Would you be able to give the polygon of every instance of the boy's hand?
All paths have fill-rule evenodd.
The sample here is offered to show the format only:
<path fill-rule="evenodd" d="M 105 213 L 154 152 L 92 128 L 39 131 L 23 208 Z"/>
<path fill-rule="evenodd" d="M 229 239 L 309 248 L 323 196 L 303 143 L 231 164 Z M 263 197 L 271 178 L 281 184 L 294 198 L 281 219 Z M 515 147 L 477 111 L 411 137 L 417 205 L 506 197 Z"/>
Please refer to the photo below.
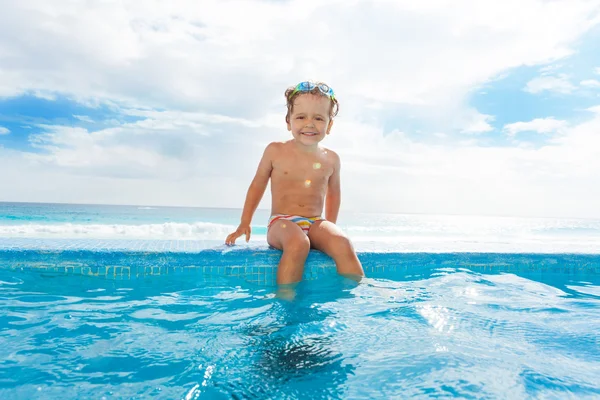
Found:
<path fill-rule="evenodd" d="M 236 231 L 228 235 L 225 242 L 226 245 L 231 245 L 235 244 L 235 240 L 241 236 L 244 235 L 246 236 L 246 242 L 248 242 L 250 238 L 251 234 L 251 229 L 250 225 L 243 224 L 239 224 L 241 225 L 236 229 Z"/>

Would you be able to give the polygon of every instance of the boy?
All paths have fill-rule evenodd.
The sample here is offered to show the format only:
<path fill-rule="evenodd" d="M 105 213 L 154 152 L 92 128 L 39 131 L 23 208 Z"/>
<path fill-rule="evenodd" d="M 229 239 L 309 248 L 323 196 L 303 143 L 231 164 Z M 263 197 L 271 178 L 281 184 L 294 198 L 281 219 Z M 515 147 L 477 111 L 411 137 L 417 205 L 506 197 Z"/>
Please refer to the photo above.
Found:
<path fill-rule="evenodd" d="M 334 117 L 338 111 L 338 102 L 332 89 L 324 83 L 303 82 L 286 90 L 285 94 L 287 105 L 286 124 L 293 138 L 285 142 L 273 142 L 267 146 L 247 194 L 239 227 L 226 238 L 226 245 L 233 245 L 238 237 L 245 235 L 248 242 L 251 232 L 251 220 L 270 179 L 272 196 L 271 217 L 268 224 L 267 241 L 269 245 L 283 251 L 277 272 L 277 284 L 297 283 L 302 278 L 305 261 L 311 247 L 321 251 L 333 258 L 336 264 L 338 273 L 355 277 L 365 276 L 363 270 L 350 241 L 335 224 L 337 219 L 341 200 L 340 185 L 340 158 L 334 152 L 318 145 L 330 132 Z M 325 207 L 325 218 L 320 217 Z"/>

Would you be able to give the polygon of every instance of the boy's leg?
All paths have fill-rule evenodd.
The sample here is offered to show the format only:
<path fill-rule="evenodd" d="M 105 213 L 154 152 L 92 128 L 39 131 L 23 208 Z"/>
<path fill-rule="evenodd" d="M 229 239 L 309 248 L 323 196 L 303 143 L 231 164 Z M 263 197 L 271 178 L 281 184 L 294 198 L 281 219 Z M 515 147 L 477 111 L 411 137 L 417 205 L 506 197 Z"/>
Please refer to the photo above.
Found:
<path fill-rule="evenodd" d="M 364 272 L 361 264 L 350 241 L 338 227 L 330 221 L 322 220 L 316 222 L 311 226 L 308 236 L 312 247 L 323 252 L 333 258 L 336 264 L 338 273 L 343 275 L 360 276 L 364 276 Z"/>
<path fill-rule="evenodd" d="M 284 220 L 278 220 L 268 229 L 267 240 L 268 244 L 283 251 L 282 256 L 277 271 L 277 284 L 288 284 L 298 282 L 302 279 L 304 269 L 304 265 L 310 249 L 310 243 L 307 236 L 298 225 L 293 222 Z"/>

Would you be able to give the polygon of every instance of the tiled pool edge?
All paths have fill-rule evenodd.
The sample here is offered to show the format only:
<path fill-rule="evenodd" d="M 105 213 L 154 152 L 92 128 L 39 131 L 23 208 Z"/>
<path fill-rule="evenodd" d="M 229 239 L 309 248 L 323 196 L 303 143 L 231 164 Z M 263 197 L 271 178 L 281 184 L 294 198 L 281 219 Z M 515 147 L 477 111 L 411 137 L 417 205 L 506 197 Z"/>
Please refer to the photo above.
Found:
<path fill-rule="evenodd" d="M 255 237 L 248 243 L 240 239 L 235 246 L 230 247 L 225 245 L 223 240 L 169 239 L 81 238 L 68 238 L 0 237 L 0 250 L 70 250 L 111 251 L 133 251 L 163 253 L 197 253 L 204 250 L 219 250 L 225 253 L 231 251 L 269 249 L 264 237 Z M 392 253 L 498 253 L 513 254 L 517 253 L 538 254 L 593 254 L 600 255 L 600 246 L 592 246 L 588 244 L 563 244 L 558 246 L 553 242 L 515 243 L 502 241 L 490 242 L 455 241 L 433 242 L 416 242 L 364 240 L 360 241 L 353 240 L 357 252 Z"/>
<path fill-rule="evenodd" d="M 226 249 L 209 249 L 196 252 L 167 252 L 87 250 L 0 249 L 0 268 L 35 271 L 56 274 L 78 275 L 111 279 L 135 279 L 164 276 L 195 276 L 195 279 L 214 277 L 237 277 L 253 283 L 264 285 L 275 285 L 276 268 L 282 252 L 264 247 L 263 249 L 241 249 L 233 251 Z M 409 276 L 425 269 L 463 268 L 480 272 L 520 272 L 586 274 L 600 274 L 600 256 L 575 254 L 529 254 L 473 253 L 436 254 L 432 253 L 375 253 L 359 252 L 358 255 L 367 276 L 382 276 L 401 272 Z M 320 252 L 311 250 L 305 266 L 304 280 L 312 280 L 324 275 L 336 274 L 335 265 L 331 258 Z"/>

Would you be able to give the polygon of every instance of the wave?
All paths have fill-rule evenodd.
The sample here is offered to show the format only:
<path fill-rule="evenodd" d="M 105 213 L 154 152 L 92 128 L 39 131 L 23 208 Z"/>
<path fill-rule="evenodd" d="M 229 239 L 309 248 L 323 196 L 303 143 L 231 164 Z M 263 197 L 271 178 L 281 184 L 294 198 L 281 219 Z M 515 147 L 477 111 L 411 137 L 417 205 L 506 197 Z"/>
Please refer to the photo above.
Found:
<path fill-rule="evenodd" d="M 38 224 L 16 225 L 0 225 L 0 237 L 72 238 L 127 239 L 206 239 L 224 238 L 237 227 L 231 225 L 204 222 L 188 223 L 169 223 L 158 224 L 129 225 L 117 224 Z"/>
<path fill-rule="evenodd" d="M 551 236 L 532 229 L 498 233 L 491 229 L 482 229 L 477 232 L 466 230 L 462 232 L 448 232 L 432 229 L 428 231 L 416 229 L 411 231 L 403 227 L 381 227 L 347 226 L 342 229 L 347 232 L 358 251 L 413 252 L 453 252 L 502 252 L 587 253 L 600 254 L 600 236 L 597 231 L 583 235 L 574 235 L 570 232 L 554 231 Z M 0 225 L 0 238 L 71 239 L 161 240 L 195 240 L 223 242 L 227 235 L 235 230 L 235 225 L 204 222 L 184 223 L 169 222 L 165 223 L 132 225 L 120 224 L 76 224 L 72 223 Z M 251 242 L 255 243 L 266 244 L 266 226 L 253 226 Z"/>

